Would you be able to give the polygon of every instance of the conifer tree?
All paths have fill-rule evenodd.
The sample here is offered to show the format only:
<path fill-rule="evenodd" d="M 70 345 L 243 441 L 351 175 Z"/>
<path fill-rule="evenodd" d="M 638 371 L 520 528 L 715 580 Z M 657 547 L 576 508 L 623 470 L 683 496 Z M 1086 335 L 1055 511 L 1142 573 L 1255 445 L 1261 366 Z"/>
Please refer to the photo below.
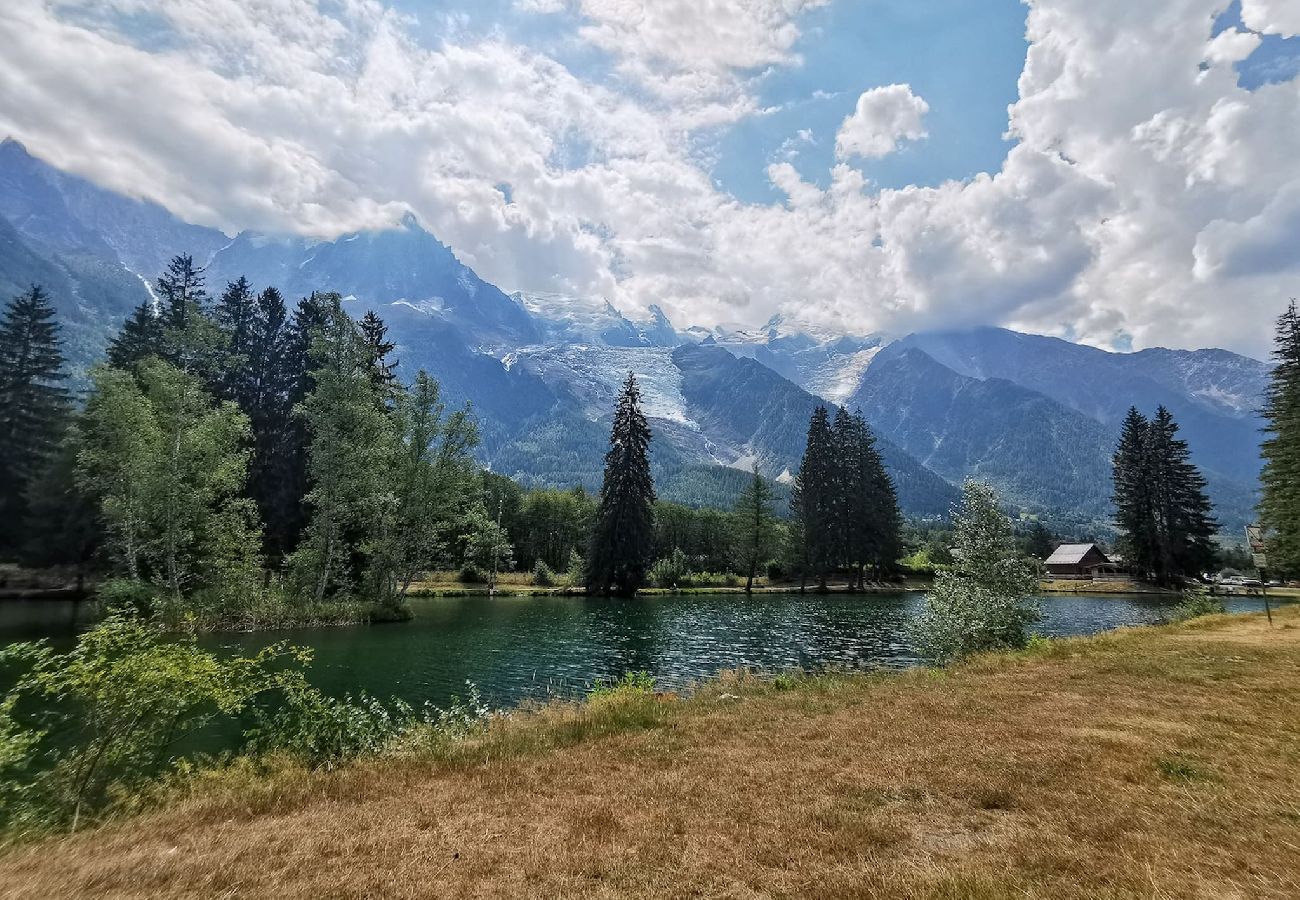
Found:
<path fill-rule="evenodd" d="M 1202 572 L 1214 563 L 1213 535 L 1217 528 L 1205 490 L 1205 480 L 1191 461 L 1187 442 L 1177 437 L 1178 426 L 1167 409 L 1161 406 L 1150 421 L 1132 408 L 1125 419 L 1114 459 L 1114 502 L 1123 551 L 1131 568 L 1141 575 L 1166 585 Z"/>
<path fill-rule="evenodd" d="M 251 342 L 255 330 L 258 307 L 256 295 L 247 279 L 242 276 L 228 284 L 217 303 L 213 315 L 215 323 L 222 333 L 225 354 L 221 364 L 216 386 L 221 397 L 232 400 L 247 412 L 249 386 Z"/>
<path fill-rule="evenodd" d="M 813 411 L 808 430 L 806 448 L 795 483 L 791 509 L 800 521 L 797 532 L 803 543 L 802 558 L 806 567 L 805 574 L 816 578 L 820 590 L 827 590 L 827 577 L 834 560 L 837 505 L 835 495 L 834 439 L 826 406 L 819 406 Z"/>
<path fill-rule="evenodd" d="M 772 507 L 773 493 L 770 484 L 763 478 L 755 464 L 752 471 L 752 479 L 738 499 L 733 512 L 738 560 L 746 577 L 746 594 L 752 594 L 753 584 L 759 566 L 772 553 L 776 527 L 775 515 Z"/>
<path fill-rule="evenodd" d="M 1205 490 L 1205 479 L 1190 461 L 1190 452 L 1186 442 L 1177 437 L 1178 426 L 1170 412 L 1161 405 L 1151 421 L 1148 432 L 1155 490 L 1156 529 L 1157 539 L 1156 568 L 1157 581 L 1165 585 L 1181 578 L 1198 575 L 1212 566 L 1215 556 L 1213 537 L 1217 528 Z"/>
<path fill-rule="evenodd" d="M 902 529 L 902 516 L 895 487 L 876 444 L 875 438 L 861 413 L 857 412 L 853 417 L 858 442 L 857 465 L 861 466 L 858 480 L 865 495 L 861 503 L 866 527 L 857 532 L 860 544 L 856 559 L 870 568 L 876 581 L 894 571 L 903 552 Z M 859 586 L 864 588 L 862 571 L 859 572 Z"/>
<path fill-rule="evenodd" d="M 202 267 L 195 265 L 191 255 L 178 255 L 171 260 L 166 271 L 157 279 L 155 290 L 160 302 L 160 315 L 163 332 L 163 355 L 166 360 L 186 372 L 200 377 L 210 388 L 218 388 L 224 355 L 224 334 L 209 317 L 208 304 L 210 299 L 206 291 Z"/>
<path fill-rule="evenodd" d="M 298 375 L 291 367 L 297 361 L 285 302 L 277 289 L 270 286 L 257 295 L 247 345 L 246 375 L 238 402 L 250 419 L 253 439 L 253 456 L 250 465 L 249 492 L 257 504 L 264 524 L 267 557 L 278 562 L 293 549 L 297 535 L 295 524 L 301 520 L 302 481 L 295 477 L 298 458 L 296 440 L 300 425 L 292 414 Z"/>
<path fill-rule="evenodd" d="M 107 353 L 108 364 L 115 368 L 128 369 L 150 356 L 162 356 L 165 352 L 163 347 L 164 333 L 162 320 L 150 301 L 146 301 L 137 306 L 110 344 Z"/>
<path fill-rule="evenodd" d="M 12 549 L 15 536 L 22 530 L 26 508 L 25 493 L 57 446 L 67 422 L 69 395 L 61 383 L 66 377 L 54 309 L 41 287 L 34 287 L 10 301 L 0 322 L 0 537 L 6 550 Z"/>
<path fill-rule="evenodd" d="M 1267 437 L 1261 449 L 1265 462 L 1261 477 L 1262 493 L 1259 509 L 1261 524 L 1265 525 L 1268 541 L 1267 552 L 1269 569 L 1288 575 L 1300 574 L 1300 314 L 1294 299 L 1277 320 L 1273 355 L 1275 366 L 1272 372 L 1264 410 Z"/>
<path fill-rule="evenodd" d="M 369 351 L 371 378 L 382 396 L 390 396 L 397 381 L 394 371 L 398 366 L 398 362 L 389 360 L 389 356 L 397 345 L 387 339 L 387 326 L 372 309 L 366 313 L 358 324 Z"/>
<path fill-rule="evenodd" d="M 640 392 L 634 375 L 629 373 L 618 398 L 612 431 L 610 448 L 606 455 L 604 476 L 585 576 L 587 591 L 594 595 L 630 597 L 643 584 L 653 548 L 655 494 L 649 463 L 648 450 L 651 434 L 645 417 L 640 408 Z"/>
<path fill-rule="evenodd" d="M 1154 573 L 1156 564 L 1155 514 L 1151 464 L 1149 456 L 1150 443 L 1148 434 L 1150 423 L 1135 407 L 1129 410 L 1123 423 L 1119 442 L 1113 458 L 1114 504 L 1116 511 L 1116 525 L 1121 534 L 1120 546 L 1128 566 L 1139 575 L 1149 578 Z"/>

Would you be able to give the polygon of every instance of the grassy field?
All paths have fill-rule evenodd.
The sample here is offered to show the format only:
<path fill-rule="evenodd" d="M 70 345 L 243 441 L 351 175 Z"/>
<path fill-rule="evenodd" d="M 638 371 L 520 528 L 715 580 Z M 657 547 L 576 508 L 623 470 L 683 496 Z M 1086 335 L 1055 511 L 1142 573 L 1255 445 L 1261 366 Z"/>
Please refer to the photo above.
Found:
<path fill-rule="evenodd" d="M 307 773 L 289 766 L 268 776 L 234 772 L 206 778 L 167 808 L 69 837 L 18 847 L 0 856 L 0 895 L 7 897 L 260 897 L 293 898 L 470 896 L 1039 898 L 1106 897 L 1294 898 L 1300 895 L 1300 608 L 1276 612 L 1272 630 L 1261 616 L 1217 617 L 1182 626 L 1136 629 L 975 660 L 952 671 L 766 679 L 732 676 L 702 686 L 689 698 L 630 693 L 500 719 L 481 737 L 437 751 L 369 761 L 335 773 Z"/>

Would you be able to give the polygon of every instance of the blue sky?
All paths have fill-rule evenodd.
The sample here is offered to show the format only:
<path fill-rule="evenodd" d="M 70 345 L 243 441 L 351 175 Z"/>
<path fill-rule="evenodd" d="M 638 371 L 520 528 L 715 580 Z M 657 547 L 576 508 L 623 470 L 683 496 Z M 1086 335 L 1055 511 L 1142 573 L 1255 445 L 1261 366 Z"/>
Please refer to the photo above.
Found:
<path fill-rule="evenodd" d="M 325 238 L 360 229 L 390 227 L 411 212 L 483 277 L 506 288 L 606 299 L 633 317 L 658 304 L 679 324 L 760 324 L 772 316 L 853 334 L 998 324 L 1115 347 L 1220 345 L 1261 354 L 1275 314 L 1300 284 L 1300 12 L 1298 0 L 542 0 L 3 0 L 0 16 L 0 130 L 48 161 L 114 189 L 155 200 L 187 220 L 224 229 L 295 233 Z"/>

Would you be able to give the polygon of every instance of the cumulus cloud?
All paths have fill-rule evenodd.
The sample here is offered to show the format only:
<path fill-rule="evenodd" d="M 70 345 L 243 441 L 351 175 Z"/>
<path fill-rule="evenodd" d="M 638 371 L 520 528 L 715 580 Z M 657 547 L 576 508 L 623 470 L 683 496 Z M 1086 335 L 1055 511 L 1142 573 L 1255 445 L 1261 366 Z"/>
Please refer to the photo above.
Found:
<path fill-rule="evenodd" d="M 913 93 L 909 85 L 892 84 L 866 91 L 859 96 L 854 112 L 844 119 L 836 136 L 836 154 L 839 159 L 883 157 L 895 151 L 902 140 L 918 140 L 928 136 L 922 120 L 929 111 L 928 102 Z"/>
<path fill-rule="evenodd" d="M 830 173 L 794 169 L 792 151 L 832 136 L 802 135 L 772 158 L 765 174 L 784 197 L 773 203 L 741 203 L 716 186 L 698 140 L 721 124 L 762 112 L 756 93 L 765 67 L 798 65 L 800 15 L 820 0 L 719 0 L 646 4 L 575 0 L 566 5 L 581 30 L 573 36 L 610 54 L 617 77 L 593 82 L 544 54 L 492 33 L 422 45 L 411 22 L 376 0 L 249 0 L 7 0 L 0 8 L 0 132 L 23 140 L 35 154 L 112 188 L 159 201 L 186 219 L 233 230 L 248 228 L 323 236 L 391 224 L 409 209 L 485 277 L 505 287 L 603 296 L 631 313 L 657 302 L 679 323 L 762 322 L 773 314 L 855 332 L 991 323 L 1074 336 L 1105 346 L 1122 335 L 1137 345 L 1227 346 L 1262 353 L 1273 314 L 1298 290 L 1294 251 L 1300 224 L 1300 80 L 1242 90 L 1230 64 L 1248 55 L 1258 36 L 1233 29 L 1212 40 L 1211 23 L 1223 0 L 1167 0 L 1156 9 L 1126 0 L 1029 0 L 1027 60 L 1008 119 L 1009 154 L 999 170 L 932 187 L 875 190 L 849 160 L 880 155 L 924 134 L 924 102 L 903 84 L 866 92 L 836 137 L 838 159 Z M 1246 2 L 1245 27 L 1279 34 L 1295 27 L 1286 2 Z M 550 0 L 530 0 L 536 13 L 557 8 Z M 158 32 L 133 33 L 140 20 L 156 24 Z"/>
<path fill-rule="evenodd" d="M 1284 36 L 1292 36 L 1300 34 L 1300 6 L 1293 0 L 1242 0 L 1241 14 L 1244 24 L 1252 30 L 1267 34 L 1278 34 Z"/>

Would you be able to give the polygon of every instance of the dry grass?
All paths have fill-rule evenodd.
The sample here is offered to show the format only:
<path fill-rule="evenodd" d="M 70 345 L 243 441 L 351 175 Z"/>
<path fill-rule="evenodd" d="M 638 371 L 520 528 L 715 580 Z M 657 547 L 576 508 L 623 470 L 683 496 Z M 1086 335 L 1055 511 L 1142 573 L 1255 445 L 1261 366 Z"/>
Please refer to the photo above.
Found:
<path fill-rule="evenodd" d="M 500 723 L 484 738 L 448 754 L 376 761 L 322 776 L 291 768 L 256 778 L 228 772 L 164 811 L 10 851 L 0 859 L 0 895 L 8 897 L 260 897 L 293 898 L 470 896 L 1039 898 L 1114 897 L 1294 898 L 1300 887 L 1300 610 L 1288 608 L 1269 632 L 1262 617 L 1217 617 L 1180 627 L 1135 630 L 1056 644 L 1035 652 L 979 659 L 953 672 L 762 681 L 737 675 L 703 687 L 693 698 L 611 697 L 581 708 L 554 706 Z"/>

